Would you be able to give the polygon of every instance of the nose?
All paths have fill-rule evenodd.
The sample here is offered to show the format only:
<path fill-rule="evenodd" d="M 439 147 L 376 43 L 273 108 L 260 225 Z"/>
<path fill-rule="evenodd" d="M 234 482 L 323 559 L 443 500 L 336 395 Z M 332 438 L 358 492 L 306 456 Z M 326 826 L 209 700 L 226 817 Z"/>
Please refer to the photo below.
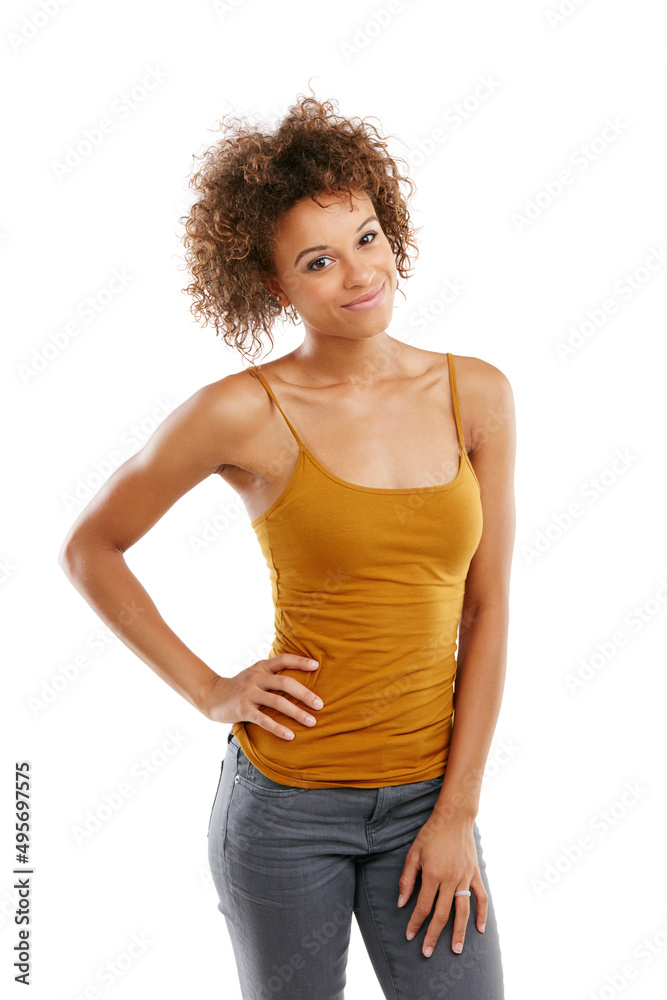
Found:
<path fill-rule="evenodd" d="M 344 282 L 346 288 L 370 288 L 375 280 L 375 269 L 367 263 L 357 258 L 350 261 L 345 265 Z"/>

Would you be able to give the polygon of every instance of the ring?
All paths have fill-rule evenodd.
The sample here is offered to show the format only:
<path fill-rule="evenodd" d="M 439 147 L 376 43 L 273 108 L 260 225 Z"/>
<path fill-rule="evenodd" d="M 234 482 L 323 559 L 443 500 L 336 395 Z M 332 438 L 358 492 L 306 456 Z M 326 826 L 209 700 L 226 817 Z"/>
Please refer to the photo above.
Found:
<path fill-rule="evenodd" d="M 471 896 L 471 891 L 469 890 L 459 890 L 454 893 L 454 897 L 461 896 Z"/>

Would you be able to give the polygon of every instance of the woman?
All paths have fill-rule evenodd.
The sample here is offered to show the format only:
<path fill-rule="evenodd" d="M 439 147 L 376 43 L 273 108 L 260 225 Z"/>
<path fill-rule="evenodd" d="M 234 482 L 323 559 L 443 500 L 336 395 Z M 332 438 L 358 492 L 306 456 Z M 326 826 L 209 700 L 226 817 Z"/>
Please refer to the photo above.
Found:
<path fill-rule="evenodd" d="M 76 522 L 62 547 L 61 565 L 101 618 L 154 671 L 212 721 L 231 724 L 208 830 L 210 866 L 233 946 L 243 998 L 288 997 L 292 1000 L 341 1000 L 353 912 L 385 996 L 395 999 L 504 1000 L 498 931 L 476 821 L 482 777 L 501 703 L 506 661 L 509 580 L 514 536 L 513 482 L 515 427 L 512 392 L 504 373 L 480 359 L 418 349 L 387 335 L 399 276 L 408 277 L 408 249 L 416 248 L 400 183 L 407 182 L 376 130 L 366 122 L 338 117 L 331 104 L 306 97 L 292 107 L 275 131 L 263 133 L 235 119 L 190 182 L 200 191 L 185 224 L 194 314 L 214 324 L 230 347 L 260 350 L 282 310 L 304 326 L 304 341 L 287 355 L 207 384 L 168 416 L 141 451 L 119 468 Z M 230 678 L 220 676 L 178 639 L 125 563 L 123 554 L 186 492 L 215 472 L 234 488 L 245 504 L 272 578 L 276 635 L 270 655 Z M 145 611 L 131 622 L 120 612 L 135 600 Z"/>

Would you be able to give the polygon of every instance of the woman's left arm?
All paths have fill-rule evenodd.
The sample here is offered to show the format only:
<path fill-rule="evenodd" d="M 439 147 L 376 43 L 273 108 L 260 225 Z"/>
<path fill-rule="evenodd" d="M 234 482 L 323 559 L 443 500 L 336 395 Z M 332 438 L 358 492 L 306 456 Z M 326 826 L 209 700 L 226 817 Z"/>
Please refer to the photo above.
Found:
<path fill-rule="evenodd" d="M 479 806 L 483 775 L 501 704 L 506 668 L 509 609 L 509 583 L 515 536 L 514 472 L 516 444 L 516 427 L 513 394 L 508 380 L 498 368 L 473 357 L 456 367 L 463 369 L 461 413 L 464 428 L 469 426 L 472 445 L 469 453 L 480 487 L 483 516 L 482 537 L 469 567 L 460 624 L 454 699 L 454 721 L 443 785 L 432 813 L 410 848 L 398 885 L 405 906 L 414 887 L 417 871 L 422 870 L 422 887 L 405 933 L 414 937 L 431 910 L 437 891 L 438 901 L 423 944 L 423 952 L 434 947 L 455 902 L 455 918 L 452 947 L 456 952 L 462 950 L 470 908 L 469 896 L 454 897 L 455 890 L 471 888 L 477 902 L 477 930 L 483 930 L 488 900 L 479 869 L 472 828 Z"/>

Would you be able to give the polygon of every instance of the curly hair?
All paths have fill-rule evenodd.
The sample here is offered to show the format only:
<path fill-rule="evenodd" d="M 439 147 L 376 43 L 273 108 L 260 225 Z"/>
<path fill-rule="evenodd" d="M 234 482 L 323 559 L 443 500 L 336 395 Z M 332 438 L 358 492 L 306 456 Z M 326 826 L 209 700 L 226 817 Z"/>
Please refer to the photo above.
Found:
<path fill-rule="evenodd" d="M 203 164 L 188 181 L 200 194 L 180 221 L 185 220 L 185 260 L 193 280 L 182 292 L 193 296 L 190 312 L 207 327 L 210 321 L 225 343 L 253 361 L 262 350 L 261 332 L 265 333 L 273 348 L 272 325 L 283 310 L 266 288 L 263 278 L 275 275 L 273 252 L 278 222 L 297 201 L 327 193 L 345 192 L 352 204 L 352 190 L 362 190 L 368 195 L 395 256 L 397 272 L 407 279 L 412 268 L 408 249 L 418 251 L 406 204 L 415 192 L 415 184 L 398 169 L 397 162 L 387 151 L 387 144 L 374 126 L 358 118 L 348 119 L 335 114 L 333 102 L 304 97 L 293 104 L 274 130 L 265 133 L 242 117 L 223 116 L 219 124 L 227 133 L 202 154 Z M 294 324 L 299 318 L 292 304 L 285 312 Z M 399 186 L 404 182 L 411 187 L 406 200 Z"/>

